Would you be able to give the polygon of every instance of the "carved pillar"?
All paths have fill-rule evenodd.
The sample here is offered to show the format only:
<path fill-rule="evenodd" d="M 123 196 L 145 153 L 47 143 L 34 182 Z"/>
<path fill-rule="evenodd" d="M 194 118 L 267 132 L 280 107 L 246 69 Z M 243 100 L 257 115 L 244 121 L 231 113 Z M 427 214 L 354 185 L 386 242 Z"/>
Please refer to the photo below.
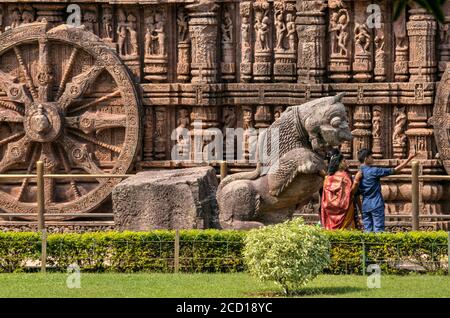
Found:
<path fill-rule="evenodd" d="M 222 18 L 221 29 L 222 54 L 221 69 L 221 79 L 232 82 L 235 80 L 235 71 L 236 67 L 235 58 L 235 37 L 234 28 L 235 24 L 234 19 L 234 4 L 223 4 Z"/>
<path fill-rule="evenodd" d="M 143 157 L 144 161 L 149 161 L 153 160 L 153 140 L 155 127 L 154 118 L 154 108 L 152 107 L 147 107 L 145 112 L 144 133 Z"/>
<path fill-rule="evenodd" d="M 408 106 L 408 111 L 407 115 L 408 119 L 408 130 L 406 131 L 406 135 L 408 138 L 410 148 L 408 152 L 412 153 L 415 147 L 418 159 L 432 159 L 431 138 L 433 134 L 433 129 L 428 127 L 427 118 L 428 120 L 427 108 L 426 106 L 418 105 Z"/>
<path fill-rule="evenodd" d="M 218 28 L 217 13 L 218 5 L 211 1 L 207 2 L 201 2 L 185 6 L 189 11 L 189 30 L 191 38 L 192 51 L 191 54 L 191 71 L 192 83 L 215 83 L 217 80 L 217 44 Z"/>
<path fill-rule="evenodd" d="M 446 68 L 446 64 L 450 61 L 450 34 L 449 30 L 450 26 L 450 16 L 446 16 L 444 24 L 439 24 L 439 51 L 440 55 L 439 60 L 439 78 L 443 76 L 442 75 Z"/>
<path fill-rule="evenodd" d="M 409 43 L 406 30 L 406 20 L 405 15 L 407 14 L 403 11 L 400 17 L 394 23 L 395 49 L 394 75 L 394 80 L 397 82 L 403 82 L 408 81 L 409 77 L 409 69 L 408 65 L 409 55 Z"/>
<path fill-rule="evenodd" d="M 167 124 L 168 120 L 167 116 L 166 107 L 159 106 L 155 108 L 155 134 L 154 132 L 155 158 L 158 160 L 162 160 L 166 158 L 166 154 L 167 132 Z"/>
<path fill-rule="evenodd" d="M 285 1 L 274 1 L 274 8 L 275 41 L 274 48 L 275 53 L 274 76 L 275 81 L 291 82 L 296 80 L 297 66 L 296 61 L 297 57 L 296 42 L 295 6 L 294 2 L 283 0 Z"/>
<path fill-rule="evenodd" d="M 253 74 L 253 78 L 255 82 L 271 81 L 272 67 L 272 30 L 271 26 L 273 25 L 269 15 L 270 5 L 266 0 L 256 0 L 253 4 L 255 18 L 253 27 L 254 27 L 255 36 L 254 53 Z"/>
<path fill-rule="evenodd" d="M 414 7 L 410 11 L 410 16 L 409 21 L 407 24 L 407 29 L 409 40 L 409 64 L 410 82 L 415 82 L 419 81 L 424 82 L 431 82 L 435 81 L 436 75 L 436 68 L 437 64 L 436 60 L 435 41 L 437 25 L 432 15 L 427 13 L 424 9 L 418 8 L 417 4 L 412 6 Z"/>
<path fill-rule="evenodd" d="M 145 11 L 145 31 L 144 54 L 145 58 L 144 60 L 145 68 L 144 66 L 145 79 L 155 83 L 167 81 L 168 67 L 167 39 L 166 28 L 167 11 L 165 6 L 159 5 L 161 6 L 152 6 Z"/>
<path fill-rule="evenodd" d="M 372 148 L 373 156 L 375 159 L 379 159 L 383 158 L 383 156 L 382 152 L 383 146 L 382 137 L 383 127 L 382 122 L 383 124 L 382 115 L 382 110 L 381 106 L 378 106 L 378 105 L 373 107 L 372 124 Z"/>
<path fill-rule="evenodd" d="M 329 46 L 330 50 L 329 69 L 329 78 L 336 82 L 346 82 L 351 78 L 350 71 L 350 61 L 352 54 L 349 43 L 350 43 L 350 20 L 349 11 L 343 1 L 331 2 L 329 4 L 330 11 L 329 16 L 329 29 L 328 27 L 330 45 Z"/>
<path fill-rule="evenodd" d="M 367 16 L 366 11 L 370 1 L 360 1 L 355 1 L 355 16 L 354 39 L 355 48 L 354 49 L 355 55 L 353 64 L 354 80 L 358 82 L 369 82 L 372 78 L 373 65 L 372 61 L 373 55 L 373 48 L 372 44 L 373 36 L 372 31 L 367 24 Z"/>
<path fill-rule="evenodd" d="M 135 81 L 140 81 L 141 75 L 140 58 L 139 54 L 138 25 L 138 19 L 135 10 L 125 10 L 120 7 L 117 11 L 117 29 L 115 30 L 117 35 L 118 52 L 121 58 L 135 76 Z"/>
<path fill-rule="evenodd" d="M 405 110 L 405 106 L 396 106 L 393 113 L 395 120 L 393 132 L 392 136 L 393 152 L 393 157 L 395 158 L 402 159 L 406 157 L 406 152 L 407 146 L 406 144 L 407 138 L 405 134 L 406 126 L 407 122 L 407 118 Z"/>
<path fill-rule="evenodd" d="M 241 27 L 240 31 L 241 51 L 240 77 L 241 82 L 250 82 L 252 77 L 252 33 L 253 25 L 252 12 L 251 8 L 252 8 L 251 2 L 241 2 L 240 5 Z"/>
<path fill-rule="evenodd" d="M 358 151 L 364 148 L 371 149 L 370 144 L 372 133 L 371 126 L 371 119 L 372 121 L 371 115 L 370 106 L 363 106 L 359 105 L 354 107 L 354 125 L 353 125 L 355 129 L 351 132 L 354 137 L 353 142 L 353 158 L 357 158 Z"/>
<path fill-rule="evenodd" d="M 189 33 L 188 20 L 188 16 L 184 7 L 182 6 L 177 8 L 177 25 L 178 35 L 177 39 L 178 43 L 177 46 L 178 50 L 177 69 L 177 80 L 181 82 L 187 82 L 190 77 L 191 48 L 190 37 Z"/>
<path fill-rule="evenodd" d="M 325 7 L 324 1 L 297 1 L 297 20 L 296 18 L 298 41 L 298 69 L 297 71 L 299 83 L 323 83 L 326 71 L 326 31 L 325 14 L 323 11 Z"/>

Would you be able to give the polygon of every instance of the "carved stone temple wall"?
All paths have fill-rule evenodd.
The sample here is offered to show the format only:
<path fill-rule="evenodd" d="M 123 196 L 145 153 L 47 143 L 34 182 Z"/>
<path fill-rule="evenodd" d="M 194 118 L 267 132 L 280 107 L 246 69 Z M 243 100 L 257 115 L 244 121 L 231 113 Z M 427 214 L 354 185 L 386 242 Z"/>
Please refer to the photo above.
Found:
<path fill-rule="evenodd" d="M 137 102 L 141 119 L 138 133 L 131 137 L 119 129 L 111 131 L 85 129 L 87 140 L 92 143 L 92 158 L 103 171 L 121 157 L 113 153 L 121 153 L 120 144 L 132 139 L 138 142 L 130 170 L 188 167 L 202 164 L 194 162 L 178 162 L 170 159 L 175 145 L 178 153 L 189 159 L 197 158 L 207 144 L 188 144 L 185 139 L 203 135 L 207 141 L 215 138 L 212 128 L 223 131 L 227 128 L 243 128 L 245 132 L 252 128 L 266 128 L 290 105 L 298 105 L 315 98 L 347 92 L 344 98 L 354 140 L 343 145 L 341 150 L 350 161 L 353 172 L 357 167 L 356 153 L 362 148 L 372 148 L 377 166 L 394 167 L 416 148 L 423 175 L 450 174 L 450 157 L 448 129 L 436 130 L 436 125 L 449 128 L 448 94 L 436 105 L 436 97 L 440 80 L 446 73 L 446 63 L 450 61 L 450 3 L 446 8 L 446 22 L 441 25 L 422 9 L 414 7 L 406 8 L 399 20 L 393 22 L 391 0 L 331 0 L 173 1 L 166 0 L 144 1 L 99 1 L 77 1 L 81 9 L 81 21 L 85 31 L 99 36 L 102 47 L 112 50 L 129 73 L 136 89 Z M 76 53 L 82 50 L 71 50 L 49 45 L 50 62 L 45 60 L 45 36 L 35 50 L 17 38 L 21 48 L 3 52 L 0 44 L 0 107 L 12 109 L 1 83 L 3 74 L 17 76 L 26 83 L 29 77 L 40 83 L 36 89 L 37 96 L 43 89 L 51 90 L 38 74 L 54 74 L 54 96 L 63 95 L 63 86 L 57 84 L 89 70 L 86 66 L 93 62 L 89 54 Z M 6 33 L 35 22 L 48 23 L 48 29 L 65 23 L 70 16 L 66 4 L 36 0 L 32 2 L 0 2 L 0 33 Z M 101 205 L 86 204 L 86 212 L 104 213 L 105 217 L 70 217 L 49 221 L 50 229 L 56 231 L 64 227 L 72 230 L 105 229 L 114 227 L 109 200 Z M 424 180 L 421 184 L 421 215 L 450 214 L 450 183 Z M 411 186 L 408 178 L 397 176 L 385 180 L 382 184 L 388 215 L 409 214 L 411 209 Z M 97 94 L 88 100 L 105 95 L 113 98 L 98 112 L 121 121 L 121 112 L 115 91 L 107 85 L 109 77 L 104 77 L 98 85 Z M 244 141 L 244 160 L 229 163 L 229 173 L 253 169 Z M 9 136 L 16 133 L 15 125 L 0 123 L 1 153 L 5 154 Z M 3 217 L 0 228 L 32 228 L 19 218 Z M 76 199 L 91 189 L 68 181 L 65 191 L 72 191 L 71 197 Z M 421 220 L 425 229 L 447 228 L 447 223 L 430 218 Z M 388 226 L 401 229 L 408 227 L 403 218 L 390 218 Z M 173 138 L 172 133 L 178 129 L 188 129 L 188 135 L 181 139 Z M 104 124 L 110 128 L 120 126 L 105 119 Z M 23 57 L 24 63 L 16 62 L 14 53 Z M 50 72 L 40 71 L 43 65 L 50 65 Z M 64 71 L 65 67 L 73 64 L 74 72 Z M 91 118 L 80 116 L 80 125 Z M 369 7 L 380 12 L 380 16 L 374 16 Z M 68 168 L 62 159 L 59 169 Z M 89 46 L 89 36 L 83 35 L 87 40 L 84 45 Z"/>

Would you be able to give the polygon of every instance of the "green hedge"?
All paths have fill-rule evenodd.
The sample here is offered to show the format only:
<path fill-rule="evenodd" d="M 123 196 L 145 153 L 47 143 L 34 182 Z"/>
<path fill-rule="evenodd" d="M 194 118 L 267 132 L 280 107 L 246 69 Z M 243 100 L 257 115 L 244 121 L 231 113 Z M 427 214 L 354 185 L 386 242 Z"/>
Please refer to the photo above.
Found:
<path fill-rule="evenodd" d="M 48 246 L 47 250 L 49 270 L 65 271 L 70 264 L 78 264 L 83 272 L 135 272 L 139 271 L 166 272 L 173 272 L 174 260 L 174 231 L 161 230 L 148 232 L 106 232 L 75 234 L 49 234 L 48 239 Z M 408 264 L 420 266 L 428 272 L 437 273 L 447 272 L 447 232 L 419 232 L 370 234 L 354 231 L 325 231 L 331 243 L 331 253 L 332 263 L 324 272 L 336 274 L 353 273 L 362 274 L 366 266 L 375 263 L 380 265 L 383 273 L 405 273 L 409 270 L 401 267 Z M 180 231 L 180 271 L 189 272 L 233 272 L 245 270 L 242 253 L 246 232 L 240 231 L 200 230 Z M 40 253 L 40 238 L 39 233 L 0 232 L 0 272 L 27 271 L 37 270 Z"/>

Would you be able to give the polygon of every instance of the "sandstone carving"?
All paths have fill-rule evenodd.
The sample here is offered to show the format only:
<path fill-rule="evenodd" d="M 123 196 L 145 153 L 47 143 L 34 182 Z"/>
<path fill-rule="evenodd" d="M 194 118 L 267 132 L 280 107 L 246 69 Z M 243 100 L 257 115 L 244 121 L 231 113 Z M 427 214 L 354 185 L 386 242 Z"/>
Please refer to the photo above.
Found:
<path fill-rule="evenodd" d="M 146 231 L 156 229 L 190 229 L 195 228 L 204 229 L 217 227 L 218 220 L 217 215 L 217 205 L 215 197 L 215 192 L 217 188 L 217 180 L 215 171 L 211 166 L 185 169 L 142 172 L 122 182 L 114 189 L 112 197 L 115 224 L 117 229 L 123 230 Z"/>
<path fill-rule="evenodd" d="M 235 174 L 224 179 L 221 183 L 217 192 L 217 199 L 219 206 L 221 228 L 227 228 L 244 229 L 279 222 L 290 217 L 297 205 L 307 203 L 312 195 L 319 189 L 323 179 L 318 173 L 324 166 L 323 157 L 326 150 L 333 146 L 338 146 L 344 141 L 351 139 L 351 134 L 349 129 L 344 106 L 341 102 L 342 95 L 315 100 L 299 106 L 291 106 L 263 134 L 258 143 L 258 166 L 254 172 Z M 279 133 L 279 142 L 270 142 L 275 132 Z M 278 149 L 273 148 L 278 143 Z"/>

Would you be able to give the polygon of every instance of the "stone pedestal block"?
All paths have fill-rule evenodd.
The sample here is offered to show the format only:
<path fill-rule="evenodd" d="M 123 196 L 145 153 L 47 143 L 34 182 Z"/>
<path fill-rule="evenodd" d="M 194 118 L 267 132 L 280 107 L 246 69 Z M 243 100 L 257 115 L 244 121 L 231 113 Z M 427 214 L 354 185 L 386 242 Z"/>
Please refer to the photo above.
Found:
<path fill-rule="evenodd" d="M 135 176 L 123 181 L 114 188 L 112 196 L 114 217 L 117 230 L 126 230 L 143 231 L 157 229 L 201 229 L 217 227 L 218 221 L 218 212 L 215 194 L 218 184 L 215 170 L 211 166 L 185 169 L 149 171 L 139 173 Z"/>

